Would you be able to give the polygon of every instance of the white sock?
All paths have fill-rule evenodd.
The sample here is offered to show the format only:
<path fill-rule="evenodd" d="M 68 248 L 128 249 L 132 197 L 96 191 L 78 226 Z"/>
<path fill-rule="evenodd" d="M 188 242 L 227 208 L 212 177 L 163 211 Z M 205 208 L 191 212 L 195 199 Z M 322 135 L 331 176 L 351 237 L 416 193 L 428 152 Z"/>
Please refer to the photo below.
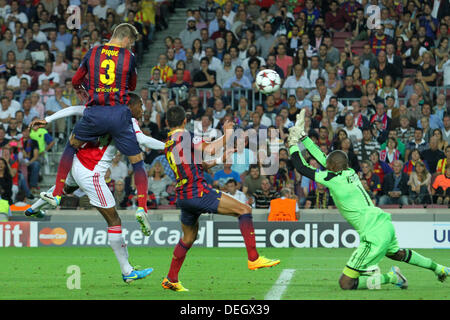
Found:
<path fill-rule="evenodd" d="M 111 246 L 115 254 L 120 266 L 123 275 L 129 275 L 133 271 L 133 267 L 129 264 L 128 257 L 128 253 L 127 246 L 122 236 L 121 225 L 116 226 L 108 227 L 108 238 Z"/>
<path fill-rule="evenodd" d="M 49 203 L 39 198 L 35 203 L 33 203 L 31 207 L 34 212 L 36 212 L 40 210 Z M 46 192 L 53 192 L 53 191 L 55 188 L 55 186 L 53 186 Z"/>

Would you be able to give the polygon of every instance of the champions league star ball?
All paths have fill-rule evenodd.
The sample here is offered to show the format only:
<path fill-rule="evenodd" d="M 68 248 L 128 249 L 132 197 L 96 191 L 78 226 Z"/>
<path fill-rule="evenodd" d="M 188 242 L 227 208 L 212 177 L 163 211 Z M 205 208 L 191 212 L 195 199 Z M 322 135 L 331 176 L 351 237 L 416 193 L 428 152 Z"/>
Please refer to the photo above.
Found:
<path fill-rule="evenodd" d="M 259 91 L 267 95 L 269 95 L 279 90 L 281 85 L 281 79 L 279 75 L 276 71 L 269 69 L 264 69 L 257 74 L 256 79 L 255 81 Z"/>

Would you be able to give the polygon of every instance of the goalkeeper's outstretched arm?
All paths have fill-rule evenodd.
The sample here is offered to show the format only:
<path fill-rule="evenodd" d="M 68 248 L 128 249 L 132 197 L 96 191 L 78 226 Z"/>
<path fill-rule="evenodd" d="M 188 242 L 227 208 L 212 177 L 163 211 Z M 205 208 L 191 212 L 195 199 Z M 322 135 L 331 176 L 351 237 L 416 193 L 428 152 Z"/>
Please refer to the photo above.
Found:
<path fill-rule="evenodd" d="M 316 180 L 315 179 L 316 168 L 310 166 L 302 156 L 298 147 L 299 146 L 291 146 L 289 150 L 293 164 L 297 171 L 302 175 L 312 180 Z"/>
<path fill-rule="evenodd" d="M 301 141 L 307 150 L 308 150 L 312 157 L 316 159 L 322 167 L 326 168 L 326 156 L 320 149 L 309 137 L 304 137 Z"/>

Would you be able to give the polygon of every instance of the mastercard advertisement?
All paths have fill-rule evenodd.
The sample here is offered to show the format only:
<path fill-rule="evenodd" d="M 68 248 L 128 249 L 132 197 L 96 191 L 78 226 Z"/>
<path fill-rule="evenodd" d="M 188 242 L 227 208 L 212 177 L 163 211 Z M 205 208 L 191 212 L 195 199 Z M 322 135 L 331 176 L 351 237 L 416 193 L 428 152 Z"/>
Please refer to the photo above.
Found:
<path fill-rule="evenodd" d="M 38 234 L 40 244 L 43 245 L 63 245 L 67 240 L 68 236 L 67 232 L 64 228 L 60 227 L 51 228 L 49 227 L 45 227 L 39 231 L 39 236 Z"/>

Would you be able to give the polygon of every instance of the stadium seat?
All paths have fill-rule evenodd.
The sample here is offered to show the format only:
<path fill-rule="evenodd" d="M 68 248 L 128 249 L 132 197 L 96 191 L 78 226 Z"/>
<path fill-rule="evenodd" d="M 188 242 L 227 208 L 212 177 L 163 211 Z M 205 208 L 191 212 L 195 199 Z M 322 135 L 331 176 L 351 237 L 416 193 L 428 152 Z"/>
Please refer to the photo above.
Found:
<path fill-rule="evenodd" d="M 339 39 L 334 39 L 333 41 L 333 45 L 337 48 L 344 48 L 345 46 L 345 40 L 347 39 L 341 38 L 337 38 Z"/>
<path fill-rule="evenodd" d="M 335 32 L 333 36 L 333 37 L 335 40 L 338 39 L 350 39 L 352 37 L 352 33 L 350 32 Z"/>
<path fill-rule="evenodd" d="M 160 205 L 159 204 L 158 209 L 167 210 L 176 209 L 176 205 Z"/>
<path fill-rule="evenodd" d="M 353 41 L 352 48 L 363 48 L 365 44 L 369 43 L 366 41 L 355 41 L 354 43 Z"/>
<path fill-rule="evenodd" d="M 406 75 L 413 75 L 418 71 L 415 69 L 414 69 L 407 68 L 403 69 L 403 73 L 404 77 Z"/>
<path fill-rule="evenodd" d="M 361 56 L 363 53 L 363 48 L 357 47 L 359 48 L 353 48 L 352 46 L 352 50 L 356 55 Z"/>
<path fill-rule="evenodd" d="M 430 208 L 445 209 L 449 208 L 448 207 L 448 205 L 443 205 L 433 204 L 429 204 L 428 206 L 427 204 L 427 209 Z"/>
<path fill-rule="evenodd" d="M 424 207 L 424 205 L 420 204 L 413 204 L 409 205 L 404 205 L 403 204 L 402 209 L 414 208 L 418 208 L 423 209 Z"/>
<path fill-rule="evenodd" d="M 400 205 L 398 204 L 391 204 L 387 205 L 380 205 L 379 207 L 383 209 L 393 209 L 400 208 Z"/>

